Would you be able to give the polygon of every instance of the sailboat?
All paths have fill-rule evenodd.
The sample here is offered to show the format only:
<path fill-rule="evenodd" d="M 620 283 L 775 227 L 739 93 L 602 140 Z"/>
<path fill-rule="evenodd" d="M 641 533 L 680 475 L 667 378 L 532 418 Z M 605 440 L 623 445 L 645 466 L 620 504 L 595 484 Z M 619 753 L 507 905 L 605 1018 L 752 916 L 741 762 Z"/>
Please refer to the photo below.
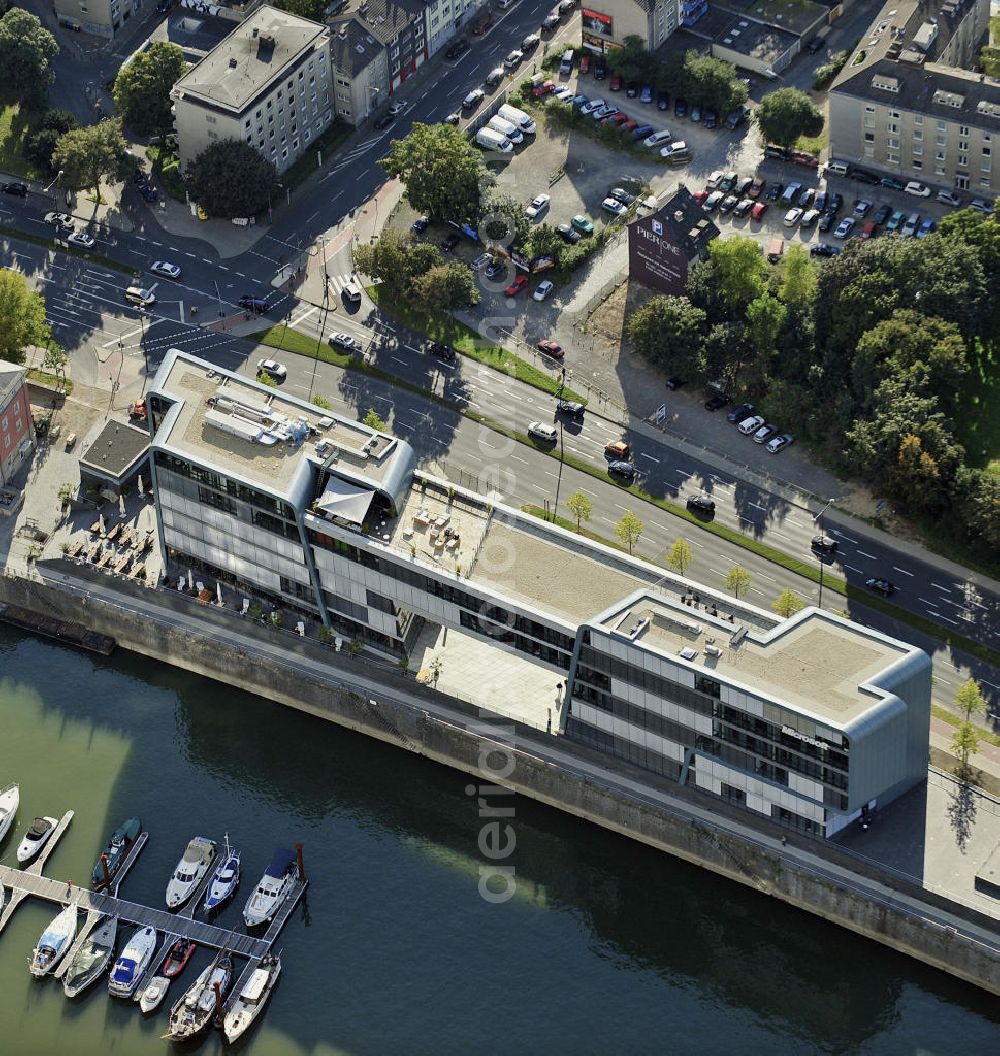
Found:
<path fill-rule="evenodd" d="M 67 997 L 74 997 L 83 992 L 105 972 L 113 955 L 118 925 L 118 916 L 113 916 L 108 918 L 93 931 L 77 950 L 69 962 L 63 980 L 63 989 Z"/>
<path fill-rule="evenodd" d="M 34 950 L 30 967 L 31 974 L 37 977 L 45 976 L 55 967 L 71 946 L 77 932 L 79 909 L 74 903 L 60 912 L 51 922 L 42 934 Z"/>
<path fill-rule="evenodd" d="M 232 979 L 232 960 L 227 950 L 223 949 L 171 1009 L 170 1020 L 170 1029 L 167 1037 L 178 1039 L 194 1037 L 206 1028 L 216 1008 L 216 984 L 219 991 L 219 999 L 224 998 Z"/>
<path fill-rule="evenodd" d="M 225 1017 L 222 1029 L 227 1041 L 234 1042 L 248 1029 L 263 1009 L 276 983 L 281 970 L 281 962 L 278 954 L 268 953 L 253 972 Z"/>
<path fill-rule="evenodd" d="M 206 912 L 210 912 L 232 897 L 239 882 L 240 872 L 240 853 L 232 849 L 227 832 L 224 837 L 225 843 L 226 855 L 213 876 L 204 900 L 204 908 Z"/>
<path fill-rule="evenodd" d="M 5 837 L 13 822 L 19 805 L 19 787 L 16 783 L 0 791 L 0 842 Z"/>

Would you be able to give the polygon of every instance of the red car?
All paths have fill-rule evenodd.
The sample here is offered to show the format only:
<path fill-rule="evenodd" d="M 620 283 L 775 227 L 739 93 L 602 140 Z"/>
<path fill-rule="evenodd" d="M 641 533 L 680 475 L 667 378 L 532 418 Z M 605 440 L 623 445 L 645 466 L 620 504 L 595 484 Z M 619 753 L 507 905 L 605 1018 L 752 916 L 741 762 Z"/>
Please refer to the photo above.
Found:
<path fill-rule="evenodd" d="M 587 75 L 590 71 L 590 56 L 585 54 L 579 59 L 578 73 L 581 75 Z"/>
<path fill-rule="evenodd" d="M 624 120 L 624 123 L 620 125 L 620 131 L 624 133 L 634 131 L 638 126 L 638 122 L 633 119 Z"/>
<path fill-rule="evenodd" d="M 628 119 L 626 114 L 622 113 L 606 116 L 600 123 L 611 126 L 619 126 L 624 124 Z"/>
<path fill-rule="evenodd" d="M 537 349 L 542 352 L 554 358 L 559 359 L 564 358 L 564 351 L 561 345 L 554 341 L 550 340 L 542 340 L 537 343 Z"/>
<path fill-rule="evenodd" d="M 554 91 L 557 86 L 552 80 L 546 80 L 534 86 L 533 95 L 537 97 L 542 97 Z"/>
<path fill-rule="evenodd" d="M 708 190 L 700 190 L 692 194 L 692 197 L 697 204 L 703 205 L 708 196 L 709 192 Z"/>
<path fill-rule="evenodd" d="M 764 214 L 768 208 L 768 202 L 757 202 L 751 210 L 751 220 L 758 222 L 762 220 Z"/>
<path fill-rule="evenodd" d="M 861 240 L 867 240 L 877 236 L 877 225 L 874 220 L 870 220 L 865 223 L 860 236 Z"/>
<path fill-rule="evenodd" d="M 794 164 L 811 169 L 818 169 L 819 165 L 819 158 L 807 152 L 798 150 L 793 150 L 790 155 L 790 159 Z"/>
<path fill-rule="evenodd" d="M 623 80 L 620 74 L 614 74 L 611 78 L 609 87 L 611 91 L 620 91 L 623 87 Z"/>
<path fill-rule="evenodd" d="M 513 297 L 528 286 L 529 282 L 528 278 L 524 276 L 516 276 L 504 291 L 505 296 Z"/>

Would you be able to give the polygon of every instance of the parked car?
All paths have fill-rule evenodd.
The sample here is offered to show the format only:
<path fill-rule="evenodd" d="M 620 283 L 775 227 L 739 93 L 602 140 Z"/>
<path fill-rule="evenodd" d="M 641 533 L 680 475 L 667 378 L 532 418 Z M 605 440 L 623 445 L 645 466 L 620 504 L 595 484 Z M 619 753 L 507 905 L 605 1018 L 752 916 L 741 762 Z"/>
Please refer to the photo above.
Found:
<path fill-rule="evenodd" d="M 959 208 L 962 204 L 962 200 L 958 195 L 951 191 L 947 190 L 938 190 L 936 197 L 938 202 Z"/>
<path fill-rule="evenodd" d="M 74 232 L 69 235 L 66 241 L 70 244 L 79 246 L 85 248 L 92 248 L 95 244 L 95 239 L 85 232 Z"/>
<path fill-rule="evenodd" d="M 874 220 L 869 220 L 864 223 L 859 236 L 862 240 L 869 240 L 877 235 L 878 227 Z"/>
<path fill-rule="evenodd" d="M 904 192 L 916 196 L 925 198 L 930 196 L 931 192 L 930 187 L 918 181 L 909 181 L 904 187 Z"/>
<path fill-rule="evenodd" d="M 766 184 L 764 178 L 758 176 L 753 179 L 750 186 L 746 191 L 747 197 L 755 200 L 759 199 L 765 190 Z"/>
<path fill-rule="evenodd" d="M 597 99 L 593 99 L 583 104 L 580 108 L 580 112 L 585 115 L 589 115 L 603 108 L 607 105 L 605 100 L 599 98 Z"/>
<path fill-rule="evenodd" d="M 904 190 L 905 186 L 899 179 L 891 176 L 882 176 L 879 182 L 882 187 L 894 190 Z"/>
<path fill-rule="evenodd" d="M 866 579 L 865 584 L 871 590 L 885 597 L 889 597 L 896 591 L 896 587 L 892 582 L 880 577 L 873 577 Z"/>
<path fill-rule="evenodd" d="M 994 212 L 994 208 L 993 203 L 984 200 L 980 198 L 976 198 L 969 202 L 969 207 L 983 214 L 990 214 Z"/>
<path fill-rule="evenodd" d="M 744 217 L 754 208 L 754 202 L 749 198 L 745 198 L 738 202 L 733 211 L 734 216 L 740 217 Z"/>
<path fill-rule="evenodd" d="M 594 76 L 595 80 L 603 80 L 606 76 L 607 67 L 606 63 L 606 59 L 603 55 L 597 57 L 594 64 Z"/>
<path fill-rule="evenodd" d="M 766 194 L 766 199 L 771 202 L 778 201 L 782 195 L 783 189 L 783 185 L 779 182 L 772 182 L 768 187 Z"/>
<path fill-rule="evenodd" d="M 558 438 L 558 430 L 552 425 L 536 421 L 532 421 L 527 428 L 527 434 L 531 437 L 546 443 L 555 443 Z"/>
<path fill-rule="evenodd" d="M 690 113 L 690 120 L 695 123 L 700 123 L 702 118 L 702 113 L 700 105 L 696 103 L 691 106 Z"/>
<path fill-rule="evenodd" d="M 639 85 L 635 82 L 631 82 L 627 84 L 626 95 L 629 98 L 637 98 L 639 91 Z"/>
<path fill-rule="evenodd" d="M 827 211 L 821 215 L 818 225 L 818 230 L 822 233 L 827 233 L 834 224 L 836 218 L 834 213 Z"/>
<path fill-rule="evenodd" d="M 686 141 L 681 140 L 677 140 L 661 148 L 660 151 L 661 156 L 669 161 L 674 161 L 678 162 L 690 159 L 690 152 Z"/>
<path fill-rule="evenodd" d="M 246 311 L 258 314 L 266 314 L 269 306 L 267 299 L 245 294 L 238 299 L 238 306 Z"/>
<path fill-rule="evenodd" d="M 619 187 L 614 187 L 608 192 L 608 196 L 615 199 L 626 206 L 633 204 L 636 200 L 636 196 L 623 188 Z"/>
<path fill-rule="evenodd" d="M 688 509 L 696 513 L 707 517 L 714 516 L 715 510 L 715 504 L 713 500 L 701 495 L 689 496 L 686 500 L 686 505 Z"/>
<path fill-rule="evenodd" d="M 671 391 L 675 391 L 678 390 L 686 384 L 686 380 L 678 376 L 670 376 L 666 382 L 666 388 Z"/>
<path fill-rule="evenodd" d="M 815 36 L 806 44 L 806 49 L 809 54 L 815 54 L 824 48 L 824 38 L 819 36 Z"/>
<path fill-rule="evenodd" d="M 783 222 L 785 227 L 795 227 L 799 222 L 803 214 L 803 209 L 795 207 L 786 212 Z"/>
<path fill-rule="evenodd" d="M 735 130 L 745 122 L 747 114 L 746 107 L 740 106 L 730 112 L 726 117 L 724 121 L 724 127 L 729 130 Z"/>
<path fill-rule="evenodd" d="M 738 174 L 734 171 L 729 171 L 724 174 L 718 185 L 720 190 L 727 193 L 731 192 L 736 185 L 739 178 Z"/>
<path fill-rule="evenodd" d="M 933 233 L 936 228 L 936 223 L 932 217 L 925 217 L 916 232 L 916 236 L 918 239 L 922 239 Z"/>
<path fill-rule="evenodd" d="M 411 226 L 411 231 L 416 234 L 421 235 L 425 233 L 430 223 L 428 216 L 420 216 L 415 220 Z"/>
<path fill-rule="evenodd" d="M 54 224 L 57 228 L 73 230 L 74 225 L 74 220 L 72 216 L 64 212 L 47 212 L 44 217 L 45 223 Z"/>
<path fill-rule="evenodd" d="M 715 394 L 703 404 L 706 410 L 713 412 L 728 404 L 730 401 L 728 397 L 722 394 Z"/>
<path fill-rule="evenodd" d="M 778 426 L 772 423 L 766 423 L 755 431 L 752 438 L 755 443 L 761 444 L 765 444 L 778 433 Z"/>
<path fill-rule="evenodd" d="M 768 208 L 768 203 L 758 201 L 753 206 L 750 213 L 751 220 L 755 222 L 761 222 Z"/>
<path fill-rule="evenodd" d="M 736 423 L 741 422 L 749 416 L 754 411 L 754 406 L 749 403 L 741 403 L 732 409 L 727 415 L 727 421 L 731 423 Z"/>
<path fill-rule="evenodd" d="M 738 429 L 741 434 L 749 436 L 753 434 L 765 424 L 765 419 L 759 415 L 753 415 L 748 417 L 739 423 Z"/>
<path fill-rule="evenodd" d="M 507 261 L 503 258 L 494 258 L 491 263 L 487 265 L 485 272 L 485 276 L 488 280 L 492 281 L 506 274 L 508 269 Z"/>
<path fill-rule="evenodd" d="M 572 227 L 584 235 L 588 235 L 592 234 L 594 229 L 593 224 L 588 218 L 581 214 L 576 214 L 571 218 L 570 223 Z"/>
<path fill-rule="evenodd" d="M 623 79 L 620 74 L 612 74 L 609 84 L 610 90 L 614 92 L 621 91 L 623 87 Z"/>
<path fill-rule="evenodd" d="M 272 359 L 260 359 L 257 364 L 257 376 L 266 375 L 279 383 L 284 382 L 287 376 L 287 370 L 285 366 Z"/>
<path fill-rule="evenodd" d="M 505 58 L 503 63 L 504 69 L 509 71 L 515 69 L 523 61 L 524 55 L 522 51 L 518 49 L 513 49 Z"/>
<path fill-rule="evenodd" d="M 654 132 L 654 126 L 649 124 L 640 124 L 630 131 L 634 140 L 640 140 L 644 139 Z"/>
<path fill-rule="evenodd" d="M 797 203 L 800 207 L 805 208 L 811 205 L 815 197 L 816 193 L 815 189 L 807 187 L 800 192 Z"/>
<path fill-rule="evenodd" d="M 556 232 L 563 240 L 569 244 L 575 244 L 583 237 L 582 234 L 569 224 L 564 223 L 556 226 Z"/>
<path fill-rule="evenodd" d="M 795 439 L 791 434 L 785 433 L 774 437 L 767 442 L 766 449 L 769 453 L 776 453 L 792 443 Z"/>
<path fill-rule="evenodd" d="M 446 344 L 439 342 L 432 342 L 428 347 L 429 353 L 445 362 L 455 362 L 457 358 L 457 354 L 454 349 Z"/>
<path fill-rule="evenodd" d="M 716 190 L 709 194 L 703 203 L 703 208 L 707 211 L 712 211 L 724 200 L 725 196 L 721 190 Z"/>
<path fill-rule="evenodd" d="M 529 283 L 528 277 L 523 276 L 516 276 L 503 291 L 505 296 L 510 297 L 514 297 L 527 287 Z"/>
<path fill-rule="evenodd" d="M 855 203 L 853 211 L 855 217 L 862 218 L 866 216 L 872 207 L 872 203 L 865 199 L 858 199 Z"/>
<path fill-rule="evenodd" d="M 482 102 L 485 97 L 485 93 L 482 88 L 477 87 L 469 91 L 462 101 L 462 108 L 465 110 L 470 110 L 476 107 Z"/>
<path fill-rule="evenodd" d="M 664 129 L 653 133 L 646 138 L 642 142 L 644 146 L 651 149 L 658 148 L 667 143 L 673 138 L 669 130 Z"/>
<path fill-rule="evenodd" d="M 873 221 L 877 224 L 884 224 L 892 213 L 891 207 L 887 204 L 882 204 L 877 208 L 872 217 Z"/>
<path fill-rule="evenodd" d="M 675 116 L 679 118 L 685 117 L 687 113 L 687 104 L 686 100 L 682 98 L 675 99 L 674 112 Z"/>
<path fill-rule="evenodd" d="M 838 255 L 841 251 L 840 247 L 834 246 L 827 243 L 817 243 L 810 247 L 810 255 L 813 256 L 827 258 Z"/>
<path fill-rule="evenodd" d="M 551 200 L 551 196 L 545 192 L 536 196 L 526 208 L 525 212 L 529 218 L 534 219 L 547 209 Z"/>
<path fill-rule="evenodd" d="M 801 184 L 797 182 L 790 182 L 785 188 L 781 196 L 781 201 L 790 206 L 794 204 L 802 188 Z"/>
<path fill-rule="evenodd" d="M 670 97 L 669 92 L 662 90 L 657 93 L 657 99 L 656 101 L 657 109 L 661 111 L 667 111 L 670 106 Z"/>
<path fill-rule="evenodd" d="M 897 232 L 905 219 L 905 214 L 897 210 L 892 213 L 886 225 L 886 229 L 887 233 Z"/>
<path fill-rule="evenodd" d="M 554 288 L 553 282 L 549 280 L 542 280 L 533 292 L 532 297 L 534 301 L 539 302 L 544 301 Z"/>
<path fill-rule="evenodd" d="M 842 239 L 848 238 L 851 234 L 855 225 L 855 219 L 848 217 L 841 220 L 834 231 L 834 237 Z"/>
<path fill-rule="evenodd" d="M 639 99 L 640 103 L 645 104 L 650 104 L 652 101 L 652 88 L 648 85 L 643 85 L 640 92 Z"/>
<path fill-rule="evenodd" d="M 900 231 L 901 237 L 908 238 L 915 236 L 918 227 L 920 222 L 920 216 L 917 212 L 909 215 Z"/>
<path fill-rule="evenodd" d="M 556 341 L 549 339 L 544 339 L 537 342 L 536 348 L 543 353 L 553 358 L 558 359 L 564 358 L 565 352 L 561 345 Z"/>
<path fill-rule="evenodd" d="M 794 150 L 790 152 L 789 159 L 792 163 L 802 167 L 812 169 L 818 169 L 819 165 L 819 160 L 817 156 L 804 151 Z"/>
<path fill-rule="evenodd" d="M 453 252 L 460 243 L 460 238 L 454 234 L 449 234 L 440 242 L 440 248 L 445 252 Z"/>
<path fill-rule="evenodd" d="M 3 184 L 2 189 L 4 193 L 19 197 L 23 199 L 27 197 L 29 189 L 26 183 L 18 181 L 11 181 Z"/>
<path fill-rule="evenodd" d="M 715 129 L 718 125 L 718 114 L 716 110 L 712 108 L 706 108 L 703 114 L 703 126 L 707 129 Z"/>
<path fill-rule="evenodd" d="M 477 273 L 486 269 L 492 265 L 494 261 L 493 255 L 485 251 L 474 258 L 470 265 L 472 270 Z"/>
<path fill-rule="evenodd" d="M 448 48 L 445 53 L 446 60 L 453 60 L 459 58 L 465 51 L 469 50 L 470 45 L 466 38 L 462 37 L 455 40 Z"/>
<path fill-rule="evenodd" d="M 813 208 L 803 212 L 800 222 L 800 229 L 805 229 L 807 230 L 816 225 L 817 221 L 821 215 L 819 211 Z"/>
<path fill-rule="evenodd" d="M 589 53 L 585 53 L 580 56 L 578 67 L 578 74 L 584 76 L 590 73 L 591 60 Z M 522 49 L 526 51 L 530 49 L 527 49 L 522 42 Z"/>

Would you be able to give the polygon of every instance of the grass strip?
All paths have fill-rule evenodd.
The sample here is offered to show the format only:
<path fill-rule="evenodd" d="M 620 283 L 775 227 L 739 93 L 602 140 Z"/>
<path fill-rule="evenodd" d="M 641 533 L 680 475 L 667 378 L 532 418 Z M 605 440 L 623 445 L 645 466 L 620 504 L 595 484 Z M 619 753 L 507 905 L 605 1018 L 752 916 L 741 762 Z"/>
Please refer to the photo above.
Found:
<path fill-rule="evenodd" d="M 27 372 L 27 376 L 30 381 L 43 386 L 55 389 L 64 388 L 67 396 L 72 394 L 74 384 L 72 380 L 67 378 L 66 379 L 42 370 L 35 368 L 29 368 Z"/>
<path fill-rule="evenodd" d="M 823 571 L 824 588 L 880 612 L 954 648 L 960 649 L 986 662 L 1000 667 L 1000 651 L 949 630 L 918 614 L 901 608 L 861 587 L 847 582 L 842 577 Z M 621 489 L 700 530 L 747 550 L 788 571 L 818 584 L 821 579 L 818 568 L 726 525 L 702 521 L 683 506 L 657 497 L 636 486 L 618 485 Z M 543 448 L 531 441 L 529 437 L 484 415 L 429 392 L 417 385 L 381 369 L 336 352 L 320 342 L 320 359 L 345 369 L 354 370 L 412 392 L 554 459 L 559 460 L 558 450 Z M 280 333 L 285 327 L 280 324 L 248 338 L 269 346 L 315 358 L 317 343 L 292 330 L 279 342 Z M 573 454 L 564 452 L 562 458 L 565 464 L 596 479 L 608 482 L 607 474 Z M 559 520 L 557 515 L 557 522 L 576 530 L 575 522 Z M 598 536 L 581 532 L 598 541 L 617 546 Z"/>
<path fill-rule="evenodd" d="M 931 704 L 931 710 L 933 716 L 945 722 L 950 726 L 956 729 L 963 725 L 964 719 L 960 716 L 937 704 Z M 1000 746 L 1000 736 L 985 728 L 977 725 L 975 729 L 978 738 L 994 746 Z"/>
<path fill-rule="evenodd" d="M 472 328 L 442 312 L 418 309 L 389 296 L 378 286 L 368 287 L 368 293 L 379 308 L 413 330 L 422 333 L 431 340 L 448 344 L 458 352 L 542 391 L 552 394 L 559 392 L 562 398 L 586 403 L 586 399 L 571 389 L 562 385 L 559 379 L 534 366 L 518 356 L 499 346 L 482 347 L 482 340 Z"/>
<path fill-rule="evenodd" d="M 91 262 L 100 264 L 108 269 L 117 271 L 130 276 L 134 274 L 134 270 L 112 259 L 98 254 L 94 254 L 75 246 L 64 246 L 58 245 L 51 239 L 36 235 L 25 233 L 8 225 L 0 224 L 0 233 L 16 239 L 34 244 Z"/>

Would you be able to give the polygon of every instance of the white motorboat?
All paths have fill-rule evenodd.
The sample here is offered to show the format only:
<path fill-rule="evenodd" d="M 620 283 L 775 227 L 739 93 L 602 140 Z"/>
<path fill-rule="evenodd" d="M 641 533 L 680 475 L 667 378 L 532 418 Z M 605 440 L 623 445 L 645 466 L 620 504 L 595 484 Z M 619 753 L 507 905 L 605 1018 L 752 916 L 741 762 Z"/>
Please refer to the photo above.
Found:
<path fill-rule="evenodd" d="M 292 889 L 295 881 L 297 857 L 293 850 L 279 849 L 274 852 L 271 862 L 245 906 L 243 916 L 247 926 L 252 927 L 263 924 L 271 920 Z"/>
<path fill-rule="evenodd" d="M 227 1013 L 224 1020 L 222 1029 L 227 1041 L 234 1042 L 247 1030 L 262 1011 L 276 983 L 281 970 L 281 964 L 279 955 L 269 953 L 262 959 L 258 968 L 254 971 Z"/>
<path fill-rule="evenodd" d="M 228 951 L 222 950 L 209 967 L 205 969 L 171 1009 L 169 1037 L 178 1039 L 195 1037 L 208 1025 L 216 1006 L 216 985 L 218 986 L 220 999 L 224 998 L 232 979 L 232 961 Z"/>
<path fill-rule="evenodd" d="M 166 893 L 166 904 L 169 909 L 176 909 L 183 905 L 194 893 L 199 884 L 205 876 L 215 857 L 217 843 L 199 835 L 190 841 L 167 886 Z"/>
<path fill-rule="evenodd" d="M 214 874 L 207 890 L 204 901 L 204 908 L 207 913 L 216 909 L 233 895 L 239 882 L 240 872 L 240 853 L 231 848 L 227 833 L 225 837 L 225 844 L 226 856 Z"/>
<path fill-rule="evenodd" d="M 105 972 L 113 955 L 118 926 L 118 916 L 113 916 L 108 918 L 92 931 L 76 951 L 67 966 L 63 979 L 63 989 L 67 997 L 75 997 L 84 991 Z"/>
<path fill-rule="evenodd" d="M 31 862 L 39 853 L 54 831 L 58 823 L 57 819 L 46 816 L 36 817 L 23 838 L 17 850 L 17 859 L 19 863 L 24 864 Z"/>
<path fill-rule="evenodd" d="M 16 783 L 0 791 L 0 842 L 5 837 L 13 822 L 19 806 L 19 787 Z"/>
<path fill-rule="evenodd" d="M 136 931 L 116 961 L 109 979 L 109 992 L 113 997 L 132 998 L 153 956 L 158 941 L 155 927 L 148 926 Z"/>
<path fill-rule="evenodd" d="M 79 911 L 75 903 L 61 911 L 51 922 L 42 934 L 37 945 L 34 949 L 30 966 L 31 974 L 37 977 L 45 976 L 55 967 L 71 946 L 77 931 Z"/>
<path fill-rule="evenodd" d="M 142 1013 L 147 1014 L 155 1010 L 161 1003 L 165 997 L 171 980 L 159 974 L 153 978 L 143 991 L 139 1002 Z"/>

